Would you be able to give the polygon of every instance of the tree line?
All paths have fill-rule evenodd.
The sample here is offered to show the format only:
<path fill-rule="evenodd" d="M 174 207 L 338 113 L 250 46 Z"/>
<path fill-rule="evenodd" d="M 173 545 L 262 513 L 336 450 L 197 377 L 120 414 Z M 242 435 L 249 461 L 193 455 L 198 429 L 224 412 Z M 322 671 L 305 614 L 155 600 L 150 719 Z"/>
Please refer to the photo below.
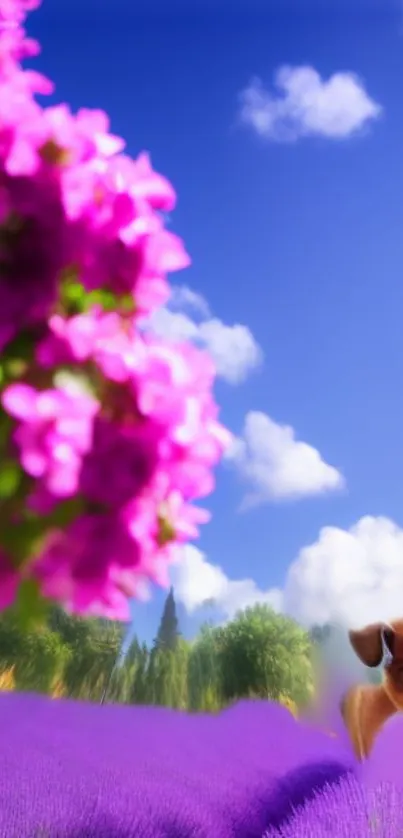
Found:
<path fill-rule="evenodd" d="M 189 643 L 180 635 L 174 593 L 171 589 L 165 603 L 159 628 L 154 642 L 148 646 L 133 636 L 127 649 L 122 651 L 125 627 L 118 623 L 97 619 L 79 619 L 53 606 L 46 621 L 37 629 L 24 630 L 11 614 L 4 613 L 0 619 L 0 689 L 41 692 L 56 697 L 68 697 L 100 703 L 104 701 L 128 704 L 154 704 L 195 711 L 216 711 L 238 699 L 250 697 L 281 701 L 296 710 L 307 705 L 312 697 L 315 650 L 319 642 L 314 633 L 308 633 L 292 620 L 275 612 L 267 605 L 256 605 L 237 614 L 234 619 L 222 626 L 205 625 L 193 641 Z"/>

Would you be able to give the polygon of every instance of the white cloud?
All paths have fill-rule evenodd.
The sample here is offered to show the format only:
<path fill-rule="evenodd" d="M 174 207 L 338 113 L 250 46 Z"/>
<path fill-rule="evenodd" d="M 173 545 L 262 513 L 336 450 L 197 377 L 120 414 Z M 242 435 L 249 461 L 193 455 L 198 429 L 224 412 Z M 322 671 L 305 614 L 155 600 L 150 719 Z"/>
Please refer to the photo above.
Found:
<path fill-rule="evenodd" d="M 209 563 L 203 553 L 192 544 L 184 548 L 181 560 L 171 568 L 171 578 L 177 600 L 183 604 L 189 613 L 209 604 L 213 606 L 222 614 L 225 619 L 230 619 L 240 610 L 257 603 L 267 603 L 277 610 L 281 609 L 282 597 L 281 592 L 273 588 L 267 591 L 261 590 L 253 579 L 247 578 L 236 580 L 230 580 L 220 566 Z"/>
<path fill-rule="evenodd" d="M 204 317 L 210 317 L 210 309 L 208 303 L 202 295 L 185 286 L 173 286 L 171 290 L 171 296 L 169 300 L 169 308 L 173 310 L 189 310 L 197 313 Z"/>
<path fill-rule="evenodd" d="M 348 626 L 355 627 L 378 621 L 391 619 L 403 615 L 403 530 L 391 520 L 383 517 L 364 516 L 348 530 L 335 527 L 325 527 L 320 531 L 318 540 L 313 544 L 302 549 L 288 572 L 284 592 L 284 608 L 303 623 L 310 624 L 332 621 Z"/>
<path fill-rule="evenodd" d="M 232 384 L 239 384 L 253 371 L 260 366 L 263 358 L 262 351 L 256 342 L 249 328 L 239 324 L 227 325 L 217 318 L 213 318 L 200 324 L 199 329 L 200 343 L 206 347 L 214 359 L 218 374 L 228 382 Z"/>
<path fill-rule="evenodd" d="M 263 412 L 249 412 L 246 416 L 242 437 L 235 439 L 232 447 L 227 454 L 227 460 L 235 466 L 241 476 L 251 488 L 241 507 L 245 508 L 274 500 L 293 499 L 317 495 L 340 489 L 344 486 L 344 478 L 338 470 L 324 461 L 318 450 L 306 443 L 297 440 L 292 427 L 278 424 Z"/>
<path fill-rule="evenodd" d="M 208 351 L 214 360 L 218 375 L 232 385 L 241 384 L 249 374 L 259 367 L 263 359 L 263 353 L 248 327 L 238 324 L 228 325 L 217 318 L 210 316 L 208 306 L 204 298 L 187 288 L 177 288 L 168 306 L 157 310 L 146 323 L 155 333 L 173 341 L 190 340 Z M 184 311 L 172 310 L 172 308 L 192 309 L 203 317 L 197 319 Z"/>
<path fill-rule="evenodd" d="M 390 620 L 403 614 L 403 529 L 386 517 L 364 516 L 348 530 L 335 527 L 326 527 L 322 529 L 316 542 L 302 549 L 288 569 L 283 590 L 276 588 L 261 589 L 252 578 L 231 580 L 218 565 L 210 564 L 205 555 L 193 546 L 185 547 L 181 561 L 170 569 L 177 599 L 192 613 L 209 602 L 227 619 L 231 619 L 237 611 L 257 603 L 267 603 L 276 610 L 284 612 L 307 626 L 331 622 L 344 627 L 360 627 L 372 622 Z"/>
<path fill-rule="evenodd" d="M 198 325 L 189 315 L 182 312 L 172 311 L 166 307 L 162 307 L 154 312 L 147 324 L 154 332 L 170 341 L 196 340 L 198 336 Z"/>
<path fill-rule="evenodd" d="M 260 79 L 254 79 L 249 86 L 240 93 L 240 110 L 239 115 L 241 122 L 251 127 L 261 136 L 270 140 L 285 142 L 295 141 L 302 137 L 311 136 L 319 136 L 338 140 L 348 138 L 379 117 L 383 108 L 369 96 L 362 82 L 355 74 L 348 72 L 335 73 L 325 81 L 316 70 L 309 66 L 292 67 L 283 66 L 276 72 L 274 80 L 275 92 L 266 89 Z"/>

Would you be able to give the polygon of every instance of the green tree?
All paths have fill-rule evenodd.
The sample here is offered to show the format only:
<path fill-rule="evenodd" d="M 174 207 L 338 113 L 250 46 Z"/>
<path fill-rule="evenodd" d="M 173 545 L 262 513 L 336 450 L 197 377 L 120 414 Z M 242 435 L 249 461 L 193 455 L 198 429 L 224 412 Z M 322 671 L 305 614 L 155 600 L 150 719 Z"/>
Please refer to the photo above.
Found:
<path fill-rule="evenodd" d="M 69 656 L 69 650 L 62 643 L 57 633 L 50 630 L 46 625 L 33 628 L 29 631 L 22 629 L 21 625 L 12 613 L 5 612 L 0 617 L 0 667 L 3 671 L 13 666 L 16 688 L 23 691 L 51 692 L 55 681 L 62 676 Z"/>
<path fill-rule="evenodd" d="M 168 651 L 175 651 L 180 634 L 178 628 L 178 620 L 176 610 L 176 605 L 173 588 L 171 588 L 165 602 L 161 619 L 154 645 L 155 649 L 162 649 Z"/>
<path fill-rule="evenodd" d="M 106 698 L 108 702 L 163 705 L 195 711 L 215 711 L 242 697 L 258 697 L 278 700 L 291 699 L 301 708 L 311 695 L 313 648 L 318 656 L 332 642 L 334 651 L 339 641 L 334 631 L 314 630 L 311 636 L 295 623 L 265 606 L 256 606 L 236 615 L 235 619 L 222 627 L 204 626 L 193 643 L 188 643 L 179 635 L 174 596 L 172 589 L 166 601 L 156 640 L 150 649 L 133 637 L 125 655 L 121 654 L 124 627 L 112 621 L 77 618 L 55 607 L 50 610 L 47 624 L 30 629 L 20 623 L 12 612 L 0 615 L 0 673 L 11 669 L 17 689 L 67 695 L 75 698 L 99 702 L 107 688 Z"/>
<path fill-rule="evenodd" d="M 17 690 L 41 692 L 49 694 L 58 679 L 63 677 L 63 672 L 69 657 L 69 650 L 63 646 L 57 634 L 48 630 L 42 631 L 32 631 L 24 638 L 20 654 L 15 662 L 15 682 Z"/>
<path fill-rule="evenodd" d="M 94 618 L 86 619 L 68 614 L 59 608 L 53 607 L 48 623 L 59 636 L 64 646 L 70 651 L 64 671 L 64 684 L 67 695 L 71 697 L 96 701 L 100 701 L 105 689 L 108 685 L 111 678 L 111 674 L 119 655 L 122 643 L 124 627 L 119 623 Z"/>
<path fill-rule="evenodd" d="M 197 711 L 204 711 L 217 710 L 222 704 L 220 665 L 218 657 L 218 648 L 220 632 L 208 625 L 204 625 L 198 636 L 190 646 L 188 664 L 188 705 L 190 710 Z"/>
<path fill-rule="evenodd" d="M 142 647 L 139 642 L 135 635 L 131 640 L 129 645 L 124 655 L 124 662 L 127 667 L 130 667 L 137 664 L 142 652 Z"/>
<path fill-rule="evenodd" d="M 182 638 L 178 638 L 177 644 L 175 650 L 167 653 L 167 664 L 165 672 L 164 692 L 167 700 L 167 706 L 178 709 L 188 709 L 188 673 L 189 651 L 189 644 Z"/>
<path fill-rule="evenodd" d="M 148 674 L 150 654 L 147 646 L 143 642 L 142 646 L 138 649 L 133 669 L 132 676 L 131 687 L 129 695 L 129 702 L 135 704 L 144 704 L 148 703 L 149 695 L 149 681 Z"/>
<path fill-rule="evenodd" d="M 107 689 L 105 700 L 109 703 L 120 703 L 125 704 L 130 703 L 132 682 L 134 674 L 134 670 L 133 666 L 128 665 L 125 660 L 114 667 Z"/>
<path fill-rule="evenodd" d="M 237 615 L 235 619 L 217 631 L 217 647 L 222 697 L 225 702 L 252 695 L 277 700 L 283 697 L 291 699 L 299 705 L 303 705 L 309 700 L 312 690 L 311 644 L 308 634 L 292 620 L 276 613 L 267 605 L 257 605 Z"/>
<path fill-rule="evenodd" d="M 188 662 L 189 648 L 187 643 L 179 637 L 175 650 L 154 647 L 150 652 L 145 680 L 145 703 L 176 708 L 186 709 L 188 705 Z"/>

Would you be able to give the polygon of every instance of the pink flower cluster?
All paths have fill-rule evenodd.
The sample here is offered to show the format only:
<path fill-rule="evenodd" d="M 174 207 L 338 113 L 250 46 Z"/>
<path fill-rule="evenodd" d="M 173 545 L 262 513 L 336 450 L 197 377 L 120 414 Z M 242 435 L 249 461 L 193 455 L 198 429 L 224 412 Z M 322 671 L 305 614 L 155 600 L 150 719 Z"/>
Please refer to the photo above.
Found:
<path fill-rule="evenodd" d="M 0 608 L 12 604 L 21 581 L 35 579 L 43 596 L 61 601 L 70 610 L 127 619 L 129 598 L 139 594 L 146 579 L 164 583 L 178 544 L 198 535 L 198 527 L 209 515 L 191 502 L 210 493 L 214 486 L 213 472 L 230 438 L 219 422 L 213 395 L 214 371 L 210 358 L 190 345 L 170 345 L 139 329 L 139 320 L 168 299 L 167 274 L 190 264 L 181 240 L 164 228 L 161 211 L 171 211 L 175 204 L 175 191 L 165 178 L 153 171 L 146 153 L 134 160 L 123 153 L 124 142 L 111 134 L 104 112 L 81 110 L 74 116 L 66 105 L 42 108 L 34 95 L 51 91 L 52 85 L 36 72 L 21 69 L 21 59 L 38 51 L 38 45 L 26 38 L 23 27 L 26 12 L 40 4 L 35 0 L 2 0 L 0 7 L 0 352 Z M 6 462 L 15 482 L 13 491 L 2 477 L 1 462 Z"/>

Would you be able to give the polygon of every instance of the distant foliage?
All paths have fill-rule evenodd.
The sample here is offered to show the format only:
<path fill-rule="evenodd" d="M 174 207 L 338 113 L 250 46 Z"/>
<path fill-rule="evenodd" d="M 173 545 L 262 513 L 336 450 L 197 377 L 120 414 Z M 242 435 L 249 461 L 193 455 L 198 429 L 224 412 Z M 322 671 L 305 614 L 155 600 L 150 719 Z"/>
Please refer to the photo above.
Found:
<path fill-rule="evenodd" d="M 294 718 L 298 718 L 298 707 L 296 703 L 291 699 L 286 696 L 280 695 L 279 699 L 279 703 L 283 706 L 290 711 Z"/>
<path fill-rule="evenodd" d="M 307 633 L 293 621 L 276 613 L 266 605 L 257 605 L 245 610 L 223 628 L 216 630 L 216 643 L 222 695 L 227 701 L 248 696 L 251 692 L 260 697 L 278 701 L 282 695 L 300 704 L 308 703 L 312 687 L 311 645 Z"/>
<path fill-rule="evenodd" d="M 171 587 L 165 603 L 158 632 L 154 644 L 156 648 L 172 651 L 176 649 L 179 637 L 178 620 L 176 610 L 176 605 L 173 588 Z"/>
<path fill-rule="evenodd" d="M 9 669 L 3 670 L 0 674 L 0 691 L 3 692 L 13 691 L 15 688 L 14 667 L 10 667 Z"/>
<path fill-rule="evenodd" d="M 8 613 L 0 616 L 0 680 L 0 689 L 46 693 L 54 698 L 69 697 L 99 703 L 103 698 L 110 703 L 158 705 L 198 712 L 215 712 L 241 698 L 273 699 L 283 704 L 295 715 L 307 701 L 312 690 L 311 645 L 307 634 L 293 622 L 262 606 L 248 609 L 226 625 L 220 627 L 204 626 L 193 642 L 186 642 L 180 633 L 175 610 L 174 593 L 170 592 L 165 606 L 156 640 L 150 649 L 133 637 L 123 657 L 121 651 L 124 632 L 121 624 L 99 619 L 84 619 L 68 615 L 56 606 L 51 610 L 47 624 L 40 629 L 25 631 Z M 168 621 L 169 612 L 176 619 Z"/>

